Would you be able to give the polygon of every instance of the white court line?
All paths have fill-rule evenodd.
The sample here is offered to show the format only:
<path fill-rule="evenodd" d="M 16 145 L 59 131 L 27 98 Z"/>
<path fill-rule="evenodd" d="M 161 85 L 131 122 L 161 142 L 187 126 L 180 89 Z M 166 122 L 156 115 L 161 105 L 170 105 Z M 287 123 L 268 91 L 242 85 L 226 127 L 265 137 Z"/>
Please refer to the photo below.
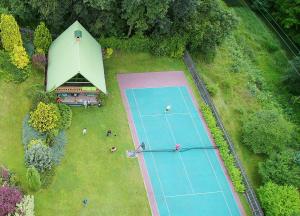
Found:
<path fill-rule="evenodd" d="M 145 117 L 154 117 L 158 116 L 173 115 L 190 115 L 190 113 L 178 113 L 180 112 L 177 113 L 173 112 L 175 113 L 170 112 L 172 113 L 164 113 L 150 114 L 145 114 L 140 116 Z"/>
<path fill-rule="evenodd" d="M 160 184 L 160 188 L 163 194 L 164 200 L 167 208 L 168 214 L 169 216 L 170 214 L 170 210 L 166 200 L 166 197 L 163 189 L 161 180 L 159 174 L 158 176 L 158 171 L 156 161 L 154 157 L 152 152 L 150 152 L 151 154 L 152 160 L 154 161 L 154 165 L 157 178 L 158 179 Z M 131 91 L 134 98 L 134 99 L 136 106 L 137 112 L 138 110 L 139 117 L 141 121 L 142 125 L 147 141 L 147 142 L 149 145 L 150 149 L 152 149 L 150 144 L 146 129 L 143 122 L 140 111 L 135 95 L 133 90 Z"/>
<path fill-rule="evenodd" d="M 190 178 L 188 173 L 184 162 L 181 156 L 181 153 L 179 152 L 177 152 L 179 156 L 181 162 L 184 169 L 185 174 L 190 186 L 192 193 L 194 193 L 194 191 Z M 167 118 L 167 116 L 165 116 L 166 121 L 169 128 L 169 130 L 172 136 L 173 140 L 176 143 L 174 144 L 178 143 L 176 141 L 176 139 L 170 124 Z"/>
<path fill-rule="evenodd" d="M 187 105 L 186 100 L 181 90 L 182 89 L 178 87 L 179 90 L 182 98 L 183 98 L 185 105 L 190 114 L 190 117 L 193 123 L 194 128 L 196 131 L 198 136 L 201 143 L 203 144 L 203 142 L 200 133 L 199 135 L 198 127 L 197 129 L 196 124 L 193 117 L 191 115 L 189 107 Z M 209 156 L 208 155 L 206 150 L 204 150 L 207 158 L 213 171 L 215 177 L 218 185 L 221 190 L 222 188 L 218 178 L 216 174 L 216 172 L 212 164 Z M 232 214 L 232 213 L 227 201 L 226 197 L 225 197 L 224 193 L 223 194 L 222 192 L 223 198 L 230 213 L 231 216 Z"/>
<path fill-rule="evenodd" d="M 187 194 L 171 195 L 167 195 L 166 198 L 173 198 L 178 197 L 191 196 L 195 196 L 202 195 L 213 194 L 222 193 L 224 192 L 220 190 L 220 191 L 209 192 L 195 193 Z"/>

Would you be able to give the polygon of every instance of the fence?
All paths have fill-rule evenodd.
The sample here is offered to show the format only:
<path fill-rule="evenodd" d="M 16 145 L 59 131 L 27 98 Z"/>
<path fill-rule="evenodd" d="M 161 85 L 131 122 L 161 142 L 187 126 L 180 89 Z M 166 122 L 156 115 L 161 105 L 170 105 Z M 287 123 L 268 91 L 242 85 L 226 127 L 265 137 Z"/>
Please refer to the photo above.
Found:
<path fill-rule="evenodd" d="M 187 67 L 192 76 L 200 94 L 205 103 L 210 107 L 217 121 L 217 125 L 222 131 L 224 135 L 224 137 L 228 144 L 231 152 L 234 157 L 236 165 L 240 170 L 242 175 L 244 184 L 246 189 L 244 194 L 249 204 L 251 209 L 254 216 L 263 216 L 264 214 L 259 203 L 255 193 L 249 181 L 245 171 L 234 149 L 234 146 L 232 141 L 224 126 L 215 106 L 207 90 L 204 82 L 201 78 L 197 71 L 194 63 L 188 51 L 186 51 L 184 55 L 184 61 Z"/>

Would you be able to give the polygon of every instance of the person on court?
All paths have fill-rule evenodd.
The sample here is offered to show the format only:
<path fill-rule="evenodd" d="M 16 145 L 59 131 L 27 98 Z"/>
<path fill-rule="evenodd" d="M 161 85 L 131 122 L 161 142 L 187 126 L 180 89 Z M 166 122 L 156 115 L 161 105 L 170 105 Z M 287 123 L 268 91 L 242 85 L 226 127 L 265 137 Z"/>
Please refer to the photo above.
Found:
<path fill-rule="evenodd" d="M 181 146 L 179 145 L 181 144 L 176 144 L 175 147 L 175 151 L 180 151 Z"/>
<path fill-rule="evenodd" d="M 167 105 L 165 109 L 165 111 L 166 113 L 170 111 L 171 109 L 171 105 Z"/>

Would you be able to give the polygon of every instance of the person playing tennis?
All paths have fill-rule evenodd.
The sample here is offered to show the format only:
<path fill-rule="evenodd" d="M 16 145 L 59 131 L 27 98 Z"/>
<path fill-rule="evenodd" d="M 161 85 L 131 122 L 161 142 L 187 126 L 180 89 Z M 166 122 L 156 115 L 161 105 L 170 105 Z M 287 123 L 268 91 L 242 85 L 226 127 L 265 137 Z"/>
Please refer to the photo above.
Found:
<path fill-rule="evenodd" d="M 166 113 L 170 111 L 171 109 L 171 105 L 167 105 L 165 109 L 165 111 Z"/>
<path fill-rule="evenodd" d="M 175 151 L 180 151 L 181 146 L 179 145 L 181 144 L 176 144 L 175 147 Z"/>

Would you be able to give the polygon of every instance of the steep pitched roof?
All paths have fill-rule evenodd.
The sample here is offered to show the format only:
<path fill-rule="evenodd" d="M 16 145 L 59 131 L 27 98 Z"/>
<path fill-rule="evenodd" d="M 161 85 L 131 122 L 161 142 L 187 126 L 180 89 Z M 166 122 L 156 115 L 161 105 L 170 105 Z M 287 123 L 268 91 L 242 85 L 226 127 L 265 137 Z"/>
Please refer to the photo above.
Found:
<path fill-rule="evenodd" d="M 101 47 L 99 44 L 81 24 L 77 21 L 76 21 L 68 28 L 51 44 L 48 55 L 48 60 L 47 83 L 46 90 L 50 91 L 60 86 L 67 81 L 79 73 L 83 76 L 96 87 L 102 91 L 102 92 L 106 93 L 106 88 L 104 71 Z M 76 36 L 81 37 L 79 41 L 76 40 Z"/>

